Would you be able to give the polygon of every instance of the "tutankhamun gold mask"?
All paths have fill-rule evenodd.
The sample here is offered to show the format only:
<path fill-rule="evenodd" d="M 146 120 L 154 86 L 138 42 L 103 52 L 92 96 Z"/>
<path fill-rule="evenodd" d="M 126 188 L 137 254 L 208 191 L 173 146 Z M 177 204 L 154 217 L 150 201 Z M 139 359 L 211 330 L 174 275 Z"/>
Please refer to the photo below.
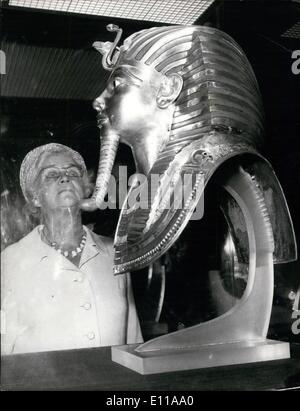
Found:
<path fill-rule="evenodd" d="M 136 33 L 126 39 L 121 46 L 117 47 L 122 30 L 111 24 L 108 29 L 117 33 L 114 43 L 95 43 L 94 47 L 103 54 L 103 67 L 112 72 L 106 88 L 93 104 L 97 111 L 101 138 L 100 161 L 95 191 L 91 199 L 83 200 L 82 209 L 91 210 L 100 206 L 105 196 L 119 141 L 131 146 L 138 173 L 148 176 L 144 186 L 149 195 L 147 207 L 127 207 L 127 201 L 122 209 L 115 239 L 115 274 L 145 267 L 164 254 L 176 240 L 190 219 L 212 176 L 218 171 L 221 184 L 228 194 L 221 206 L 229 227 L 237 253 L 242 259 L 246 248 L 249 255 L 245 259 L 249 266 L 248 284 L 242 299 L 232 312 L 209 322 L 154 339 L 134 349 L 139 354 L 181 349 L 221 343 L 260 341 L 267 351 L 265 340 L 272 306 L 273 286 L 273 263 L 287 262 L 296 259 L 296 246 L 293 228 L 283 192 L 270 164 L 258 151 L 263 144 L 264 130 L 263 108 L 256 78 L 244 53 L 230 36 L 214 28 L 195 26 L 171 26 L 147 29 Z M 175 207 L 176 200 L 186 188 L 179 184 L 187 176 L 191 179 L 181 207 Z M 282 358 L 289 354 L 272 346 L 272 353 L 263 359 Z M 209 362 L 205 356 L 192 356 L 192 362 L 199 366 L 199 357 L 209 366 Z M 162 185 L 154 187 L 152 178 L 155 174 L 161 176 Z M 227 351 L 228 359 L 217 364 L 233 363 Z M 168 365 L 158 371 L 142 371 L 156 373 L 173 367 Z M 249 361 L 259 360 L 260 353 L 256 353 Z M 135 195 L 134 186 L 128 194 L 128 199 Z"/>
<path fill-rule="evenodd" d="M 256 78 L 244 53 L 231 37 L 217 29 L 197 26 L 174 26 L 154 28 L 138 32 L 126 39 L 120 48 L 115 48 L 121 36 L 121 29 L 111 24 L 107 29 L 118 32 L 114 43 L 94 43 L 94 47 L 103 54 L 103 67 L 112 72 L 105 91 L 93 102 L 98 114 L 98 123 L 101 129 L 101 149 L 97 183 L 93 198 L 82 203 L 84 209 L 93 209 L 101 204 L 106 192 L 119 141 L 126 143 L 132 148 L 137 171 L 148 176 L 147 187 L 149 191 L 149 207 L 128 210 L 124 208 L 120 218 L 115 242 L 116 252 L 115 269 L 116 273 L 144 267 L 162 255 L 176 240 L 186 225 L 208 181 L 221 164 L 234 157 L 239 157 L 241 165 L 243 154 L 252 154 L 248 174 L 253 186 L 268 186 L 269 194 L 264 196 L 266 216 L 270 220 L 275 241 L 275 261 L 280 262 L 293 260 L 295 256 L 294 235 L 289 215 L 282 192 L 271 167 L 257 151 L 263 142 L 264 123 L 262 103 Z M 185 173 L 192 177 L 191 200 L 183 196 L 186 201 L 181 209 L 172 206 L 174 199 L 171 193 L 167 193 L 170 207 L 162 211 L 163 195 L 151 196 L 151 175 L 165 176 L 175 188 L 179 176 L 183 182 Z M 281 219 L 277 218 L 276 212 L 280 213 Z"/>

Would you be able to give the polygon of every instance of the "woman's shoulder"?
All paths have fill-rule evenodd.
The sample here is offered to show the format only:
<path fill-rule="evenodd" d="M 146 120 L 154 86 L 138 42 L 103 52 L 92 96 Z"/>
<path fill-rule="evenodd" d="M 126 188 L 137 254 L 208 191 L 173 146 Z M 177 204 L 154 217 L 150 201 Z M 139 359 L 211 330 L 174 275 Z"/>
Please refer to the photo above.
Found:
<path fill-rule="evenodd" d="M 93 241 L 95 242 L 98 248 L 103 250 L 103 249 L 110 255 L 112 255 L 114 252 L 113 242 L 113 238 L 106 236 L 100 235 L 89 229 L 88 229 Z"/>
<path fill-rule="evenodd" d="M 38 235 L 38 231 L 39 227 L 35 227 L 34 229 L 18 241 L 8 246 L 2 251 L 1 252 L 1 260 L 4 259 L 8 259 L 13 258 L 15 262 L 17 261 L 19 252 L 20 253 L 24 253 L 28 247 L 32 248 L 32 247 L 36 242 L 36 238 Z"/>
<path fill-rule="evenodd" d="M 94 234 L 97 238 L 97 241 L 102 244 L 109 248 L 113 248 L 113 239 L 110 237 L 105 236 L 94 233 Z"/>
<path fill-rule="evenodd" d="M 4 249 L 1 253 L 1 282 L 4 287 L 9 287 L 9 284 L 13 284 L 14 288 L 18 284 L 24 284 L 25 280 L 24 275 L 31 272 L 30 268 L 31 268 L 35 261 L 33 257 L 37 245 L 38 235 L 37 226 L 35 229 L 18 241 L 10 245 Z"/>

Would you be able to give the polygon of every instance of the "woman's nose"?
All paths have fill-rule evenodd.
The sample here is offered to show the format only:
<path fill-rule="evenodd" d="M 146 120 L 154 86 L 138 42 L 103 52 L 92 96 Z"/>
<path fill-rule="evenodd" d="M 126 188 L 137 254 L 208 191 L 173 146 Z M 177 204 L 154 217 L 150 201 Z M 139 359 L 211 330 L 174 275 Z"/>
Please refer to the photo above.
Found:
<path fill-rule="evenodd" d="M 70 180 L 68 174 L 64 171 L 62 171 L 60 177 L 59 182 L 62 183 L 69 182 Z"/>

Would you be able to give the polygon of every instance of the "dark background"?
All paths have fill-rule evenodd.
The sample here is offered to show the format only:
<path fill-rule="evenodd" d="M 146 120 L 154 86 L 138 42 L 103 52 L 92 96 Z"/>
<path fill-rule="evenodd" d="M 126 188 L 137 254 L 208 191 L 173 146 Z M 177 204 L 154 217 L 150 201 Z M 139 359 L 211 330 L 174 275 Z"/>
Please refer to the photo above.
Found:
<path fill-rule="evenodd" d="M 92 101 L 103 90 L 108 74 L 101 68 L 101 57 L 91 46 L 95 40 L 112 40 L 104 27 L 113 21 L 124 29 L 123 38 L 141 29 L 151 27 L 157 23 L 102 18 L 13 8 L 2 2 L 1 15 L 1 49 L 7 54 L 7 73 L 1 77 L 1 201 L 5 206 L 1 224 L 8 232 L 5 245 L 18 240 L 29 227 L 32 221 L 25 225 L 21 222 L 23 202 L 17 189 L 19 164 L 27 152 L 38 145 L 56 141 L 71 146 L 82 154 L 90 170 L 96 171 L 99 151 L 99 137 Z M 299 198 L 298 191 L 300 184 L 300 112 L 299 108 L 300 76 L 292 73 L 292 51 L 300 48 L 300 35 L 294 38 L 282 37 L 284 33 L 300 20 L 300 4 L 292 1 L 219 1 L 199 19 L 198 24 L 208 24 L 226 31 L 241 45 L 254 69 L 262 93 L 266 118 L 266 141 L 263 152 L 273 166 L 285 193 L 294 224 L 297 239 L 300 244 Z M 178 272 L 167 285 L 167 295 L 162 316 L 163 322 L 168 324 L 169 330 L 188 325 L 191 314 L 202 312 L 194 321 L 207 320 L 213 312 L 206 307 L 209 303 L 205 291 L 208 283 L 204 276 L 195 275 L 194 267 L 203 262 L 198 249 L 192 257 L 185 247 L 191 247 L 195 233 L 191 230 L 186 230 L 185 236 L 170 253 Z M 299 262 L 276 267 L 275 276 L 276 281 L 274 307 L 270 333 L 282 339 L 297 338 L 290 333 L 291 302 L 288 297 L 291 291 L 296 291 L 300 283 Z M 119 212 L 111 210 L 84 216 L 86 223 L 93 223 L 96 231 L 105 235 L 113 235 Z M 128 164 L 132 170 L 132 155 L 127 147 L 121 146 L 117 160 L 118 164 Z M 148 305 L 141 306 L 140 312 L 145 322 L 152 321 L 151 298 Z M 145 276 L 144 272 L 136 282 L 141 290 Z M 205 234 L 208 222 L 204 222 L 201 228 Z M 199 298 L 199 290 L 204 290 L 201 294 L 203 298 Z M 2 195 L 7 189 L 10 195 Z"/>

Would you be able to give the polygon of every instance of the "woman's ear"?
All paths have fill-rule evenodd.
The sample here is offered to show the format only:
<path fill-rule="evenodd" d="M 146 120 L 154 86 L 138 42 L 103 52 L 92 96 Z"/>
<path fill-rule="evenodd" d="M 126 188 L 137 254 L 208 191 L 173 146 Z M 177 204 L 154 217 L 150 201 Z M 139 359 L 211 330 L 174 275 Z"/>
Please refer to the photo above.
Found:
<path fill-rule="evenodd" d="M 90 181 L 89 182 L 87 178 L 84 185 L 84 194 L 85 198 L 91 197 L 89 196 L 93 193 L 94 187 L 94 183 L 93 185 Z"/>
<path fill-rule="evenodd" d="M 33 196 L 32 200 L 32 204 L 36 207 L 41 207 L 41 205 L 38 197 L 36 193 L 34 193 Z"/>
<path fill-rule="evenodd" d="M 89 196 L 92 194 L 93 190 L 91 186 L 87 186 L 86 188 L 85 186 L 84 194 L 85 198 L 91 197 Z"/>
<path fill-rule="evenodd" d="M 168 107 L 176 100 L 180 93 L 183 85 L 183 79 L 179 74 L 175 73 L 164 77 L 163 81 L 161 83 L 156 97 L 156 101 L 159 108 L 163 109 Z"/>

